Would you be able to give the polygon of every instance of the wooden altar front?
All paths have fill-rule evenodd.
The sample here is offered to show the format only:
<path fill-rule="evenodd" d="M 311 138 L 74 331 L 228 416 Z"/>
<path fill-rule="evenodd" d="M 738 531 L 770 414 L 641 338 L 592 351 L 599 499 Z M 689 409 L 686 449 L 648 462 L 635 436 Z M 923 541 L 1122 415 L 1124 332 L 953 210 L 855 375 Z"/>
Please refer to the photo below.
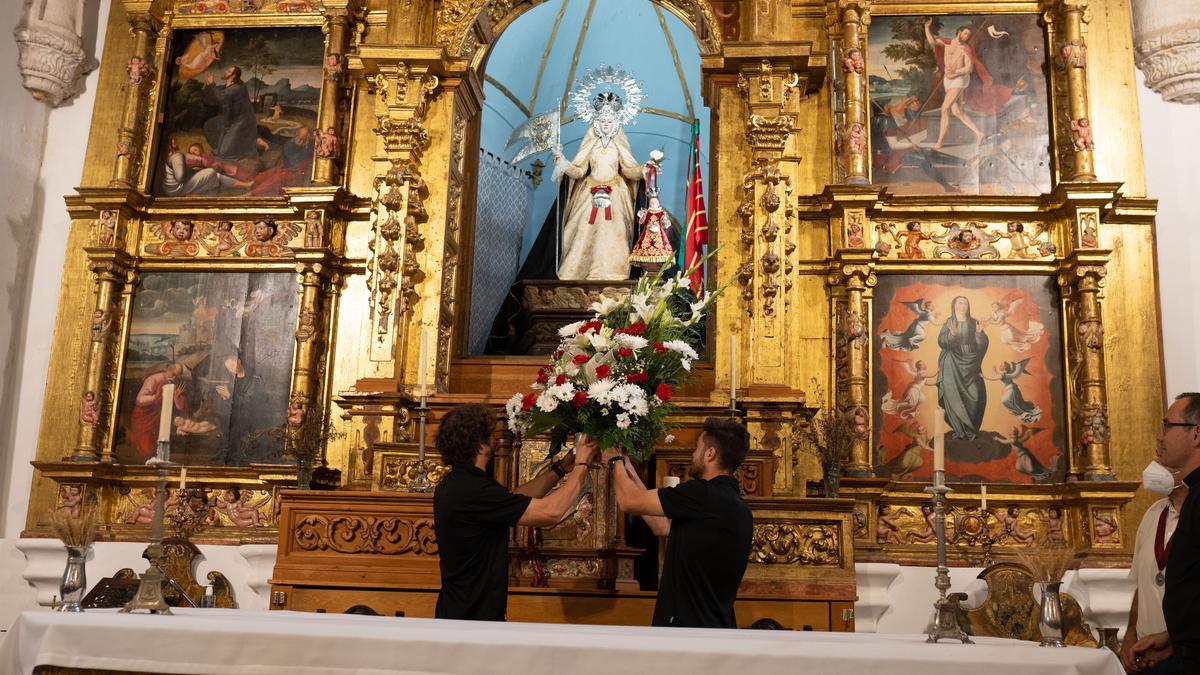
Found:
<path fill-rule="evenodd" d="M 271 608 L 332 613 L 358 612 L 413 617 L 433 617 L 440 580 L 431 494 L 378 491 L 283 491 L 281 501 L 279 550 L 272 579 Z M 736 604 L 739 625 L 746 627 L 759 622 L 794 630 L 852 631 L 856 591 L 853 558 L 852 500 L 750 497 L 755 520 L 751 558 Z M 515 544 L 511 555 L 508 618 L 513 621 L 631 625 L 649 625 L 656 596 L 655 591 L 631 590 L 599 581 L 588 587 L 568 572 L 556 574 L 554 564 L 547 565 L 547 587 L 530 587 L 522 569 L 522 551 Z"/>

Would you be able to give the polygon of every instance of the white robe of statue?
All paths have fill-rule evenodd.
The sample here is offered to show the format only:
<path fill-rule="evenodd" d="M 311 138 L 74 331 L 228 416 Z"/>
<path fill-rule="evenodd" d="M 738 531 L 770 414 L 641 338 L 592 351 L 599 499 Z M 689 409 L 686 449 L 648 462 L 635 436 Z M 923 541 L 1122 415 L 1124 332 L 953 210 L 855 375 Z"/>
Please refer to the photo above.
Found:
<path fill-rule="evenodd" d="M 562 280 L 624 280 L 629 278 L 631 241 L 634 233 L 634 192 L 630 182 L 641 178 L 642 166 L 635 160 L 624 131 L 616 121 L 598 117 L 589 129 L 572 161 L 568 163 L 560 154 L 556 158 L 556 171 L 572 178 L 563 223 L 563 244 L 558 276 Z M 606 185 L 610 188 L 611 209 L 594 204 L 593 188 Z"/>

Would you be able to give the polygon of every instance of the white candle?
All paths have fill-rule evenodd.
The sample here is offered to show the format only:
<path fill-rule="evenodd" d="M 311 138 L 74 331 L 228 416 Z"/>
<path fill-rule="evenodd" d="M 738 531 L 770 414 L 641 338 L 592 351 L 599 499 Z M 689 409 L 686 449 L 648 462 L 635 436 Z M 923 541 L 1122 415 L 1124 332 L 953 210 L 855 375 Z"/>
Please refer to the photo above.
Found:
<path fill-rule="evenodd" d="M 162 399 L 158 438 L 158 442 L 168 442 L 171 436 L 171 432 L 173 415 L 175 390 L 176 386 L 173 382 L 164 385 L 161 391 Z"/>
<path fill-rule="evenodd" d="M 421 334 L 419 359 L 420 396 L 423 402 L 427 395 L 427 367 L 428 345 L 428 332 L 422 328 Z"/>
<path fill-rule="evenodd" d="M 187 476 L 187 467 L 183 466 L 181 469 L 180 482 L 180 492 L 182 493 L 186 490 Z"/>
<path fill-rule="evenodd" d="M 730 391 L 731 407 L 736 403 L 737 375 L 737 354 L 736 335 L 730 335 Z"/>
<path fill-rule="evenodd" d="M 986 484 L 981 484 L 981 511 L 987 511 L 987 488 Z"/>
<path fill-rule="evenodd" d="M 936 413 L 937 417 L 935 421 L 934 456 L 934 471 L 945 471 L 945 450 L 944 446 L 945 438 L 945 433 L 942 410 L 939 408 Z"/>

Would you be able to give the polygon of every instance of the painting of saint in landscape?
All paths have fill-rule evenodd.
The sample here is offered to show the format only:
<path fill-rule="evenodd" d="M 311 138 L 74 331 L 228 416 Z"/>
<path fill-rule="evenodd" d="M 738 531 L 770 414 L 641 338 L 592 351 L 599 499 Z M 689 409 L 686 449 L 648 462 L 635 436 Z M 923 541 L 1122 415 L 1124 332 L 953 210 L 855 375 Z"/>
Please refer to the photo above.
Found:
<path fill-rule="evenodd" d="M 869 83 L 874 181 L 902 194 L 1042 194 L 1050 189 L 1050 143 L 1045 35 L 1036 15 L 1008 15 L 876 16 L 869 29 Z"/>
<path fill-rule="evenodd" d="M 279 196 L 282 188 L 310 184 L 316 123 L 322 76 L 323 38 L 318 28 L 178 31 L 170 69 L 154 194 L 169 197 L 204 196 Z"/>
<path fill-rule="evenodd" d="M 282 443 L 290 385 L 297 314 L 297 296 L 294 276 L 287 273 L 169 273 L 146 273 L 135 295 L 118 414 L 118 428 L 114 453 L 120 463 L 140 464 L 155 454 L 164 384 L 175 383 L 171 444 L 171 461 L 193 465 L 247 465 L 253 463 L 282 463 Z"/>
<path fill-rule="evenodd" d="M 934 437 L 940 430 L 944 434 L 947 476 L 956 480 L 1042 483 L 1062 481 L 1066 473 L 1064 407 L 1057 292 L 1054 280 L 1046 277 L 942 276 L 882 275 L 875 294 L 873 337 L 877 368 L 873 376 L 877 475 L 886 478 L 928 481 L 932 478 Z"/>

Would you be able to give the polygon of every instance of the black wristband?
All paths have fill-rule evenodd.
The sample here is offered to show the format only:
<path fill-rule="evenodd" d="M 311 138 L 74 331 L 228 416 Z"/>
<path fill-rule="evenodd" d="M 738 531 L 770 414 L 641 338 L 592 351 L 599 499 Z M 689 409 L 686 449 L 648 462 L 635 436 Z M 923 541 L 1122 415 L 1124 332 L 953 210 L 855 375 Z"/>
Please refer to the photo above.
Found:
<path fill-rule="evenodd" d="M 611 467 L 624 459 L 622 455 L 618 455 L 613 457 L 608 461 L 608 465 Z"/>
<path fill-rule="evenodd" d="M 558 461 L 554 461 L 550 466 L 552 470 L 560 479 L 566 477 L 566 471 L 562 469 Z"/>

